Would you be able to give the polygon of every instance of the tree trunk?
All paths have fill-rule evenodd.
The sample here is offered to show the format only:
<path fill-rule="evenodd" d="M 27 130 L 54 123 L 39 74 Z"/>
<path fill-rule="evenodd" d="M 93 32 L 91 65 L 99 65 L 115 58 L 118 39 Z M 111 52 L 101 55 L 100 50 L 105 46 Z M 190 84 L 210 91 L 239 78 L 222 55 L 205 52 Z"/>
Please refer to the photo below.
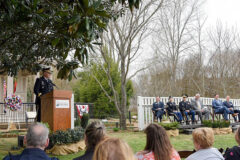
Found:
<path fill-rule="evenodd" d="M 126 117 L 127 101 L 126 87 L 126 83 L 125 74 L 126 74 L 125 67 L 125 60 L 124 56 L 120 57 L 122 58 L 121 63 L 121 107 L 120 111 L 121 109 L 120 118 L 120 125 L 121 129 L 124 129 L 125 131 L 126 127 Z"/>

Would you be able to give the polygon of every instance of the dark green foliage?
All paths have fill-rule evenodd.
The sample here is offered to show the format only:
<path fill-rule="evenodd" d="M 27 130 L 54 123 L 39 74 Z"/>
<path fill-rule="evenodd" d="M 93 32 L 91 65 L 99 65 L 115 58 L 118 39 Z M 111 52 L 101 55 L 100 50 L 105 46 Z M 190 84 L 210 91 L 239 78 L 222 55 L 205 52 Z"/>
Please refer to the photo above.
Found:
<path fill-rule="evenodd" d="M 66 144 L 75 143 L 83 139 L 84 137 L 84 130 L 81 128 L 76 128 L 74 129 L 69 129 L 66 131 L 57 131 L 54 133 L 50 135 L 50 142 L 52 146 L 56 144 Z"/>
<path fill-rule="evenodd" d="M 83 114 L 83 116 L 81 120 L 81 127 L 84 129 L 87 127 L 89 119 L 89 114 Z"/>
<path fill-rule="evenodd" d="M 204 120 L 202 123 L 204 127 L 207 127 L 212 128 L 212 121 L 210 120 Z"/>
<path fill-rule="evenodd" d="M 113 92 L 109 85 L 109 82 L 105 72 L 102 67 L 101 65 L 93 64 L 91 67 L 91 73 L 88 72 L 90 71 L 84 71 L 80 73 L 79 74 L 79 80 L 73 87 L 74 92 L 75 102 L 90 103 L 94 103 L 94 108 L 93 113 L 95 118 L 101 118 L 114 117 L 118 115 L 118 114 L 117 110 L 113 101 L 110 101 L 101 87 L 94 77 L 95 76 L 101 84 L 104 89 L 112 99 L 114 99 L 113 94 Z M 118 65 L 112 61 L 111 65 L 111 69 L 110 73 L 113 81 L 114 87 L 120 96 L 121 90 L 121 80 L 120 73 L 118 67 Z M 131 80 L 128 80 L 126 90 L 127 88 L 127 105 L 131 104 L 130 103 L 130 99 L 133 95 L 133 85 Z"/>
<path fill-rule="evenodd" d="M 177 122 L 173 122 L 171 123 L 158 123 L 166 130 L 174 130 L 179 128 L 179 123 Z"/>
<path fill-rule="evenodd" d="M 41 69 L 40 63 L 49 65 L 54 63 L 59 71 L 58 78 L 62 78 L 71 80 L 74 74 L 73 70 L 79 67 L 79 64 L 85 64 L 88 59 L 88 53 L 90 49 L 93 50 L 93 46 L 97 44 L 96 41 L 101 33 L 105 30 L 108 23 L 111 19 L 117 19 L 123 12 L 125 8 L 124 4 L 120 10 L 113 10 L 113 6 L 117 3 L 125 4 L 127 0 L 113 0 L 109 1 L 97 0 L 74 0 L 62 1 L 56 0 L 52 1 L 34 0 L 1 0 L 0 5 L 0 72 L 6 72 L 12 75 L 16 75 L 20 68 L 35 73 Z M 140 0 L 128 0 L 129 7 L 132 11 L 134 7 L 138 8 Z M 71 54 L 74 58 L 70 60 L 66 58 Z"/>
<path fill-rule="evenodd" d="M 113 128 L 114 133 L 115 132 L 118 132 L 119 130 L 119 128 Z"/>
<path fill-rule="evenodd" d="M 81 125 L 81 121 L 78 115 L 76 119 L 74 122 L 74 126 L 76 127 L 80 127 Z"/>
<path fill-rule="evenodd" d="M 228 121 L 217 121 L 205 120 L 204 122 L 203 120 L 203 125 L 204 127 L 215 128 L 226 128 L 230 126 L 230 122 Z"/>

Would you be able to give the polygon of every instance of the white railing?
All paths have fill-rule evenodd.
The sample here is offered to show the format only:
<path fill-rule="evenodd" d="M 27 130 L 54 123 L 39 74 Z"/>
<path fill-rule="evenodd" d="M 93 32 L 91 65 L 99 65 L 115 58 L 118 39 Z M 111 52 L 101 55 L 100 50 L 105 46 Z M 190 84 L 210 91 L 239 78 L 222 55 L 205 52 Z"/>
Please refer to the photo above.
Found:
<path fill-rule="evenodd" d="M 138 96 L 137 100 L 138 108 L 138 126 L 139 130 L 143 130 L 148 124 L 153 123 L 154 115 L 153 117 L 152 109 L 152 105 L 156 100 L 156 98 L 154 97 L 144 97 Z M 212 101 L 214 98 L 201 97 L 202 101 L 203 101 L 203 105 L 210 106 L 212 105 Z M 240 99 L 230 99 L 230 100 L 236 108 L 240 108 Z M 181 100 L 182 102 L 182 97 L 173 97 L 174 102 L 175 102 L 177 106 Z M 168 97 L 162 97 L 161 96 L 160 101 L 162 101 L 165 106 L 168 101 Z M 188 97 L 188 100 L 190 101 L 195 97 Z M 225 99 L 223 98 L 219 98 L 220 100 L 225 101 Z"/>
<path fill-rule="evenodd" d="M 0 123 L 18 122 L 26 122 L 26 117 L 25 112 L 34 111 L 36 111 L 36 108 L 35 103 L 23 103 L 23 104 L 20 110 L 14 111 L 12 111 L 8 109 L 6 109 L 6 113 L 4 113 L 4 109 L 5 109 L 4 103 L 0 103 Z M 34 120 L 29 120 L 29 122 L 31 122 Z"/>

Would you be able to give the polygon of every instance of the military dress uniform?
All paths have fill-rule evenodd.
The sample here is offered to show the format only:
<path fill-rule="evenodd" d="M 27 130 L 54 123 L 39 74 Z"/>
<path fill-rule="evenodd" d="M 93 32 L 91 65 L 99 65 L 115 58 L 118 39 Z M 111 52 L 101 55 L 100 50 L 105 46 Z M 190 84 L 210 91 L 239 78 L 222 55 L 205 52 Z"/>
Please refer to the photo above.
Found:
<path fill-rule="evenodd" d="M 166 108 L 168 112 L 168 115 L 173 115 L 175 119 L 179 122 L 183 121 L 182 120 L 182 114 L 181 113 L 176 110 L 178 110 L 176 105 L 175 102 L 173 102 L 169 101 L 168 103 L 167 101 L 167 106 L 169 107 Z"/>
<path fill-rule="evenodd" d="M 36 96 L 35 105 L 36 103 L 37 111 L 37 121 L 40 122 L 41 120 L 41 101 L 40 97 L 45 94 L 51 92 L 53 89 L 54 84 L 53 84 L 51 80 L 46 78 L 43 75 L 41 78 L 37 78 L 34 86 L 34 92 Z"/>
<path fill-rule="evenodd" d="M 179 104 L 179 108 L 183 116 L 184 114 L 186 117 L 187 123 L 189 123 L 188 115 L 191 115 L 192 117 L 192 121 L 194 124 L 195 118 L 195 112 L 196 111 L 192 110 L 192 107 L 189 101 L 181 101 Z M 189 112 L 186 111 L 189 110 Z"/>

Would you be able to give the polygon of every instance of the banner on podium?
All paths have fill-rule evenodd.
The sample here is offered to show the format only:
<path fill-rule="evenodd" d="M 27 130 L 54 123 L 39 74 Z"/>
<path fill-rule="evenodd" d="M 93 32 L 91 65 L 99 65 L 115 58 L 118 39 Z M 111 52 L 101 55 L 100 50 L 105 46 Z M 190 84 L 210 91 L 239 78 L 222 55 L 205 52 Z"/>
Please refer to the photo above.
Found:
<path fill-rule="evenodd" d="M 69 100 L 56 100 L 56 108 L 69 108 Z"/>

